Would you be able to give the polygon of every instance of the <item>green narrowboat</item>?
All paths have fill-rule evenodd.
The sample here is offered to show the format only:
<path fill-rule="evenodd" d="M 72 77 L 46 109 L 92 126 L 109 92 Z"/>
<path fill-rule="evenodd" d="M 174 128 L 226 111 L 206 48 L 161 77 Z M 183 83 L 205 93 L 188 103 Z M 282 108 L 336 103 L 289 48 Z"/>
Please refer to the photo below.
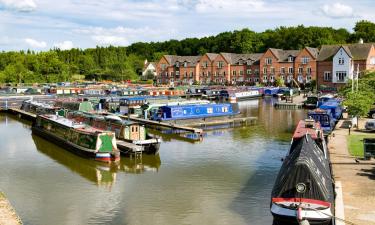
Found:
<path fill-rule="evenodd" d="M 116 162 L 120 160 L 120 154 L 117 147 L 115 134 L 113 132 L 100 130 L 82 123 L 78 123 L 72 120 L 56 115 L 38 115 L 35 122 L 33 123 L 32 130 L 33 134 L 40 136 L 72 152 L 82 156 L 94 159 L 98 161 L 107 162 Z"/>

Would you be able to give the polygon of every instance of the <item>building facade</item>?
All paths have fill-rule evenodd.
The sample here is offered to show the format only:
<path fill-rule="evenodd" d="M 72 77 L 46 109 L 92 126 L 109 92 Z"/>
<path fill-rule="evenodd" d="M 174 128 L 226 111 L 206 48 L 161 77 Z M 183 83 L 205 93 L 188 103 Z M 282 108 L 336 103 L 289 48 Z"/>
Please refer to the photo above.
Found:
<path fill-rule="evenodd" d="M 340 45 L 326 45 L 321 47 L 317 60 L 317 78 L 318 88 L 321 90 L 329 89 L 333 90 L 337 90 L 341 87 L 347 84 L 349 80 L 356 78 L 358 72 L 359 77 L 365 71 L 375 71 L 375 49 L 373 44 L 369 43 L 356 43 L 358 44 Z"/>

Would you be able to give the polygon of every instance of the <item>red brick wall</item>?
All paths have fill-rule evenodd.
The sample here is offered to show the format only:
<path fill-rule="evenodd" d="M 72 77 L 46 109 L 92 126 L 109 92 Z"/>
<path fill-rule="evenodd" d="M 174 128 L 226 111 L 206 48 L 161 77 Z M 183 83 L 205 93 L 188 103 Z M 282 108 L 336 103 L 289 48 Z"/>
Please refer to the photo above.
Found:
<path fill-rule="evenodd" d="M 275 72 L 274 76 L 276 80 L 280 71 L 280 63 L 279 63 L 277 58 L 274 55 L 270 49 L 268 49 L 263 55 L 260 59 L 259 71 L 260 73 L 260 82 L 263 82 L 263 77 L 266 75 L 267 75 L 268 79 L 268 81 L 270 80 L 271 68 L 274 68 Z M 268 65 L 266 63 L 266 58 L 272 58 L 272 64 Z M 263 72 L 265 67 L 266 69 L 267 67 L 267 74 L 265 74 Z"/>
<path fill-rule="evenodd" d="M 211 61 L 207 55 L 208 54 L 206 54 L 201 57 L 199 65 L 199 81 L 205 83 L 212 78 L 212 75 L 213 65 Z M 209 64 L 207 66 L 206 69 L 203 65 L 205 61 Z M 204 76 L 203 74 L 204 72 Z"/>
<path fill-rule="evenodd" d="M 213 60 L 212 65 L 212 69 L 211 80 L 214 82 L 218 83 L 222 83 L 229 82 L 230 80 L 230 69 L 231 65 L 227 63 L 223 56 L 220 54 Z M 224 62 L 223 63 L 223 67 L 218 69 L 217 64 L 220 61 Z M 217 75 L 215 77 L 215 73 L 216 71 Z M 220 72 L 220 76 L 218 75 Z M 225 76 L 224 74 L 225 71 Z M 215 81 L 218 80 L 217 82 Z"/>
<path fill-rule="evenodd" d="M 297 57 L 296 56 L 295 63 L 294 74 L 294 78 L 297 82 L 298 74 L 299 76 L 298 69 L 300 67 L 304 68 L 303 69 L 303 71 L 302 75 L 305 81 L 306 81 L 306 77 L 308 76 L 307 72 L 307 68 L 311 67 L 311 73 L 310 75 L 312 80 L 316 80 L 317 68 L 316 63 L 316 59 L 311 55 L 309 51 L 306 48 L 302 50 L 301 51 Z M 301 61 L 303 57 L 309 57 L 310 59 L 309 63 L 305 64 L 302 64 L 302 61 Z"/>

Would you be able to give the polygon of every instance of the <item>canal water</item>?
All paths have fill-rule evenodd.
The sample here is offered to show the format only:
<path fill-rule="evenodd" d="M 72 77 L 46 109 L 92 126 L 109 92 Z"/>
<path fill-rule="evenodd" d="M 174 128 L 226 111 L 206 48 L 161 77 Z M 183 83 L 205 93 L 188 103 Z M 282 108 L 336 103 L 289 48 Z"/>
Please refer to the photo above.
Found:
<path fill-rule="evenodd" d="M 30 123 L 5 114 L 0 114 L 0 141 L 1 145 L 0 178 L 0 190 L 6 194 L 25 224 L 53 225 L 103 224 L 156 225 L 194 224 L 237 225 L 248 224 L 263 225 L 272 224 L 272 217 L 269 212 L 270 193 L 281 163 L 280 159 L 286 154 L 294 128 L 300 119 L 304 118 L 304 111 L 275 110 L 272 106 L 272 98 L 240 102 L 240 110 L 248 116 L 255 116 L 259 118 L 257 125 L 248 127 L 209 131 L 201 142 L 192 143 L 165 138 L 161 146 L 159 156 L 145 156 L 140 159 L 122 158 L 119 167 L 108 167 L 72 154 L 51 143 L 31 134 Z"/>

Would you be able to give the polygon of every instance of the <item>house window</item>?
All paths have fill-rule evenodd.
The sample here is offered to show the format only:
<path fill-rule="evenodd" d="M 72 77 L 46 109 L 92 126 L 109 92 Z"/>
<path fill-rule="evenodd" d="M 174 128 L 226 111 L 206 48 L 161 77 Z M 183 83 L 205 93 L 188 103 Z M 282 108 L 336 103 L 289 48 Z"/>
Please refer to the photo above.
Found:
<path fill-rule="evenodd" d="M 187 77 L 188 73 L 186 71 L 184 74 L 184 77 Z"/>
<path fill-rule="evenodd" d="M 173 72 L 170 72 L 170 77 L 172 77 L 173 76 Z"/>
<path fill-rule="evenodd" d="M 329 71 L 325 71 L 324 74 L 324 81 L 331 81 L 332 80 L 331 76 L 331 72 Z"/>
<path fill-rule="evenodd" d="M 255 69 L 255 73 L 254 71 L 255 75 L 259 75 L 259 69 Z"/>
<path fill-rule="evenodd" d="M 298 80 L 301 84 L 303 81 L 303 76 L 301 75 L 298 76 Z"/>
<path fill-rule="evenodd" d="M 280 69 L 280 73 L 283 74 L 285 74 L 285 67 L 281 67 Z"/>
<path fill-rule="evenodd" d="M 303 72 L 303 67 L 299 67 L 298 70 L 298 74 L 302 74 Z"/>
<path fill-rule="evenodd" d="M 337 71 L 336 73 L 336 77 L 338 82 L 344 82 L 347 74 L 346 71 Z"/>
<path fill-rule="evenodd" d="M 267 78 L 269 77 L 265 76 L 264 75 L 263 80 L 267 81 L 269 79 Z"/>
<path fill-rule="evenodd" d="M 251 73 L 251 69 L 247 69 L 247 74 L 250 75 Z"/>
<path fill-rule="evenodd" d="M 291 74 L 293 74 L 293 67 L 289 67 L 288 69 L 288 73 Z"/>
<path fill-rule="evenodd" d="M 282 79 L 280 80 L 285 80 L 285 76 L 283 75 L 279 77 Z"/>
<path fill-rule="evenodd" d="M 344 65 L 344 58 L 339 58 L 338 61 L 339 65 Z"/>
<path fill-rule="evenodd" d="M 270 79 L 271 82 L 274 82 L 274 76 L 271 76 Z"/>
<path fill-rule="evenodd" d="M 175 66 L 178 67 L 180 66 L 180 63 L 178 62 L 176 62 Z"/>
<path fill-rule="evenodd" d="M 306 82 L 309 83 L 311 80 L 312 78 L 309 74 L 306 78 Z"/>
<path fill-rule="evenodd" d="M 211 72 L 208 72 L 207 75 L 208 78 L 211 74 Z"/>
<path fill-rule="evenodd" d="M 175 73 L 176 76 L 179 76 L 180 74 L 179 70 L 178 72 L 177 70 Z"/>
<path fill-rule="evenodd" d="M 217 76 L 217 72 L 215 70 L 214 74 L 215 78 Z"/>
<path fill-rule="evenodd" d="M 375 57 L 371 57 L 370 59 L 370 63 L 371 65 L 375 65 Z"/>
<path fill-rule="evenodd" d="M 223 68 L 224 64 L 224 62 L 223 61 L 219 61 L 217 64 L 218 69 L 219 68 Z"/>
<path fill-rule="evenodd" d="M 184 62 L 184 67 L 187 67 L 188 63 L 186 62 Z"/>
<path fill-rule="evenodd" d="M 195 72 L 190 72 L 190 77 L 193 77 L 194 73 Z"/>
<path fill-rule="evenodd" d="M 272 63 L 272 58 L 269 57 L 265 59 L 265 64 L 267 65 L 271 65 Z"/>
<path fill-rule="evenodd" d="M 244 75 L 243 74 L 243 70 L 240 70 L 240 76 Z"/>
<path fill-rule="evenodd" d="M 271 74 L 275 74 L 275 68 L 273 67 L 271 67 Z"/>
<path fill-rule="evenodd" d="M 267 74 L 267 68 L 265 66 L 263 69 L 263 74 Z"/>
<path fill-rule="evenodd" d="M 161 69 L 164 70 L 166 69 L 166 64 L 161 64 Z"/>
<path fill-rule="evenodd" d="M 293 62 L 294 57 L 293 56 L 289 56 L 288 58 L 288 62 Z"/>
<path fill-rule="evenodd" d="M 302 65 L 303 64 L 305 64 L 309 63 L 310 59 L 311 58 L 304 56 L 306 57 L 302 57 L 301 60 Z"/>
<path fill-rule="evenodd" d="M 309 74 L 313 73 L 312 72 L 312 71 L 311 67 L 307 67 L 306 69 L 306 73 Z"/>
<path fill-rule="evenodd" d="M 236 75 L 236 71 L 235 70 L 231 73 L 235 76 Z"/>
<path fill-rule="evenodd" d="M 259 82 L 259 78 L 255 78 L 255 80 L 254 78 L 255 82 Z"/>
<path fill-rule="evenodd" d="M 207 68 L 208 66 L 208 62 L 206 61 L 205 60 L 202 64 L 203 68 Z"/>

